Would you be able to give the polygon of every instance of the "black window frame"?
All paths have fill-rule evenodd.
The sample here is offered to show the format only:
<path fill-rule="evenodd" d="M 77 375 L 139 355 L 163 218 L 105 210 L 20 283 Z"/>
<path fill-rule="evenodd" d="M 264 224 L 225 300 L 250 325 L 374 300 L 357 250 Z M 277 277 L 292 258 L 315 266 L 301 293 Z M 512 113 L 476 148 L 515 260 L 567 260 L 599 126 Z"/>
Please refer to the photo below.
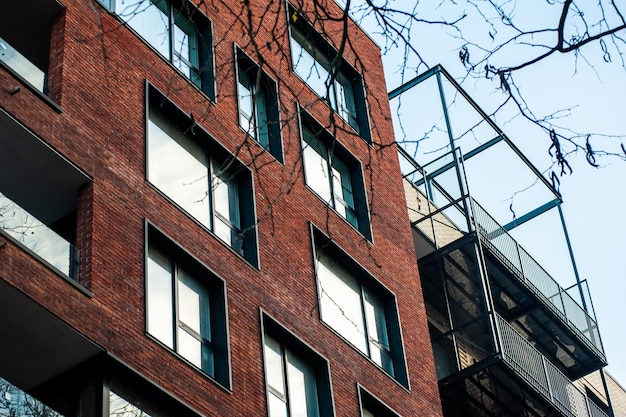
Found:
<path fill-rule="evenodd" d="M 316 285 L 320 304 L 318 309 L 320 322 L 326 326 L 393 379 L 405 388 L 409 389 L 409 382 L 398 308 L 396 296 L 373 275 L 355 260 L 342 248 L 338 245 L 313 224 L 311 224 L 311 231 L 314 254 L 313 258 L 314 262 Z M 385 369 L 382 364 L 377 363 L 370 355 L 370 349 L 368 345 L 365 352 L 355 345 L 330 323 L 323 320 L 321 303 L 323 294 L 320 288 L 319 267 L 319 259 L 322 254 L 329 257 L 336 263 L 358 283 L 361 290 L 361 312 L 365 326 L 365 341 L 367 346 L 372 340 L 367 334 L 368 323 L 363 305 L 364 289 L 375 296 L 382 303 L 385 320 L 385 328 L 389 344 L 388 353 L 393 365 L 392 371 Z"/>
<path fill-rule="evenodd" d="M 189 0 L 139 0 L 154 4 L 158 2 L 167 4 L 168 32 L 168 56 L 164 55 L 151 41 L 143 36 L 132 24 L 133 15 L 125 16 L 122 11 L 116 10 L 116 0 L 99 0 L 105 8 L 117 16 L 143 41 L 160 56 L 172 66 L 175 70 L 212 100 L 216 100 L 215 83 L 215 71 L 213 37 L 213 25 L 210 19 L 205 15 Z M 198 67 L 190 66 L 190 75 L 186 74 L 176 66 L 176 56 L 175 39 L 173 32 L 177 16 L 181 18 L 194 29 L 197 35 Z M 197 76 L 195 80 L 193 74 Z"/>
<path fill-rule="evenodd" d="M 231 371 L 227 303 L 226 282 L 195 257 L 188 252 L 179 244 L 154 225 L 146 220 L 145 225 L 146 233 L 145 242 L 145 331 L 147 335 L 188 364 L 197 369 L 226 388 L 230 388 L 231 382 Z M 213 374 L 194 364 L 182 354 L 178 352 L 176 342 L 173 347 L 169 347 L 156 336 L 150 333 L 148 327 L 149 304 L 150 302 L 148 294 L 149 278 L 148 263 L 150 249 L 155 249 L 167 257 L 173 264 L 182 265 L 187 273 L 208 290 L 210 299 L 210 325 L 211 331 L 210 342 L 213 358 Z M 173 289 L 171 307 L 174 313 L 172 334 L 175 341 L 179 324 L 177 320 L 178 301 L 176 293 Z M 176 286 L 177 282 L 173 281 L 171 285 Z"/>
<path fill-rule="evenodd" d="M 342 57 L 338 56 L 339 52 L 321 35 L 296 7 L 287 4 L 291 62 L 291 67 L 296 75 L 309 87 L 343 120 L 362 138 L 368 143 L 372 144 L 368 107 L 365 92 L 365 84 L 362 75 Z M 298 73 L 297 64 L 300 57 L 297 57 L 293 48 L 292 42 L 296 42 L 304 49 L 310 49 L 314 51 L 311 56 L 324 70 L 329 71 L 333 66 L 336 68 L 334 76 L 330 75 L 325 82 L 326 94 L 320 92 L 309 82 L 308 78 Z M 336 82 L 347 85 L 351 91 L 350 95 L 354 105 L 354 109 L 345 109 L 354 112 L 350 117 L 345 117 L 338 108 L 339 96 L 336 87 Z M 301 42 L 296 38 L 302 38 Z M 308 45 L 302 45 L 306 41 Z"/>
<path fill-rule="evenodd" d="M 180 109 L 160 91 L 150 83 L 146 81 L 146 181 L 177 207 L 228 247 L 252 265 L 258 267 L 259 262 L 257 238 L 255 203 L 252 171 L 239 161 L 223 146 L 202 128 L 191 116 Z M 209 209 L 210 225 L 205 224 L 177 202 L 149 178 L 150 163 L 149 150 L 149 129 L 150 111 L 156 111 L 170 123 L 180 133 L 202 150 L 210 161 L 220 168 L 219 177 L 226 181 L 236 181 L 238 218 L 239 226 L 228 226 L 214 206 L 213 196 L 209 197 L 211 202 Z M 217 218 L 231 230 L 232 234 L 236 239 L 232 242 L 239 242 L 234 245 L 221 238 L 216 234 L 214 225 Z M 208 172 L 210 191 L 214 190 L 214 183 L 209 176 L 215 176 L 215 172 Z"/>
<path fill-rule="evenodd" d="M 279 161 L 283 164 L 283 158 L 278 90 L 276 82 L 272 79 L 239 47 L 235 46 L 235 53 L 237 89 L 237 104 L 240 129 L 244 131 Z M 249 85 L 248 89 L 252 97 L 252 114 L 248 116 L 243 113 L 241 101 L 243 84 L 245 80 Z M 249 120 L 250 127 L 242 126 L 242 116 Z M 241 76 L 245 77 L 243 81 Z"/>
<path fill-rule="evenodd" d="M 355 157 L 329 132 L 311 116 L 300 108 L 299 115 L 302 152 L 302 161 L 305 183 L 310 190 L 330 207 L 342 218 L 364 236 L 368 241 L 372 241 L 371 225 L 363 172 L 361 162 Z M 316 151 L 326 162 L 326 172 L 328 172 L 328 183 L 330 196 L 328 201 L 309 184 L 310 179 L 306 175 L 306 164 L 305 151 L 308 146 L 316 150 L 316 145 L 306 141 L 312 139 L 323 147 L 325 155 L 321 155 Z M 351 208 L 354 216 L 352 220 L 338 210 L 337 205 L 346 206 L 343 201 L 338 201 L 332 174 L 334 167 L 332 163 L 337 160 L 349 170 L 352 199 L 355 206 Z"/>
<path fill-rule="evenodd" d="M 376 417 L 400 417 L 400 415 L 394 411 L 362 386 L 359 383 L 357 386 L 360 407 L 361 409 L 361 416 L 365 415 L 364 414 L 364 410 L 366 410 L 373 414 Z"/>
<path fill-rule="evenodd" d="M 334 411 L 333 394 L 329 361 L 289 330 L 281 323 L 266 312 L 261 309 L 261 321 L 263 360 L 263 369 L 265 384 L 267 411 L 267 415 L 270 416 L 269 406 L 271 391 L 269 384 L 267 372 L 267 360 L 265 351 L 266 345 L 266 336 L 272 339 L 280 344 L 282 352 L 288 351 L 296 354 L 296 356 L 303 360 L 314 369 L 315 373 L 319 415 L 318 417 L 334 417 Z M 283 372 L 285 365 L 283 361 Z M 285 356 L 283 352 L 283 360 Z"/>

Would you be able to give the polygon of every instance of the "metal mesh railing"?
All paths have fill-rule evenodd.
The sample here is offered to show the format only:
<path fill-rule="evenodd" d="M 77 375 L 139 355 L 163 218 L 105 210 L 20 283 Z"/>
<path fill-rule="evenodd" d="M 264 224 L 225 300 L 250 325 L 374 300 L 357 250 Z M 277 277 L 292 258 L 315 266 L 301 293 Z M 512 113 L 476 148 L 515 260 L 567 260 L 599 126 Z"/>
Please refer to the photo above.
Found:
<path fill-rule="evenodd" d="M 593 403 L 561 372 L 508 323 L 503 318 L 496 314 L 497 327 L 500 340 L 503 360 L 519 375 L 540 394 L 554 405 L 563 415 L 571 417 L 608 417 L 605 413 Z"/>
<path fill-rule="evenodd" d="M 554 311 L 578 333 L 579 333 L 600 356 L 604 356 L 596 322 L 516 241 L 476 202 L 472 199 L 472 208 L 481 240 L 513 273 L 523 283 L 540 298 L 544 299 L 546 305 Z"/>

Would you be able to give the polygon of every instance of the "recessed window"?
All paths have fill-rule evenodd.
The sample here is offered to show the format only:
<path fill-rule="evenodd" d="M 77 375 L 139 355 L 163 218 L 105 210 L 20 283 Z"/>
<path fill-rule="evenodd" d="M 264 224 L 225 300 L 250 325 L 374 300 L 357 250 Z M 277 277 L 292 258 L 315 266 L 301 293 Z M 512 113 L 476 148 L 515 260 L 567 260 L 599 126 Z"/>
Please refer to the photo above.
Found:
<path fill-rule="evenodd" d="M 334 210 L 362 233 L 366 238 L 371 239 L 367 207 L 361 169 L 358 160 L 351 155 L 326 131 L 305 114 L 302 114 L 301 121 L 302 144 L 303 150 L 303 163 L 306 183 L 319 197 L 330 205 Z"/>
<path fill-rule="evenodd" d="M 361 405 L 362 413 L 362 417 L 399 417 L 398 414 L 393 411 L 383 404 L 383 403 L 361 387 L 359 387 L 359 396 Z"/>
<path fill-rule="evenodd" d="M 276 158 L 282 162 L 282 156 L 277 91 L 275 82 L 266 75 L 241 51 L 237 49 L 237 62 L 239 122 L 241 128 L 245 131 Z"/>
<path fill-rule="evenodd" d="M 211 231 L 220 239 L 253 264 L 257 263 L 254 209 L 251 173 L 208 136 L 191 118 L 183 114 L 170 103 L 163 100 L 161 95 L 155 89 L 151 89 L 147 137 L 148 170 L 147 175 L 149 181 L 191 216 Z"/>
<path fill-rule="evenodd" d="M 45 94 L 49 94 L 49 78 L 48 80 L 50 48 L 51 29 L 55 19 L 64 9 L 56 0 L 34 0 L 29 2 L 10 1 L 0 4 L 0 63 L 25 81 L 36 90 Z M 25 27 L 29 27 L 27 35 L 24 31 Z"/>
<path fill-rule="evenodd" d="M 371 141 L 362 77 L 344 60 L 338 56 L 338 52 L 329 45 L 298 12 L 290 7 L 290 33 L 292 57 L 292 63 L 294 71 L 315 92 L 334 109 L 337 114 L 346 121 L 367 141 Z"/>
<path fill-rule="evenodd" d="M 321 320 L 393 377 L 406 384 L 406 375 L 395 298 L 388 290 L 335 247 L 325 237 L 319 234 L 316 238 L 316 267 Z"/>
<path fill-rule="evenodd" d="M 190 2 L 183 0 L 109 0 L 104 2 L 107 7 L 118 15 L 138 34 L 158 52 L 169 61 L 191 81 L 210 97 L 214 98 L 214 86 L 212 44 L 212 31 L 210 21 L 196 8 Z"/>
<path fill-rule="evenodd" d="M 146 265 L 146 324 L 147 332 L 195 366 L 225 385 L 228 380 L 228 366 L 226 332 L 226 321 L 224 283 L 213 275 L 193 258 L 153 228 L 149 227 L 148 245 Z"/>
<path fill-rule="evenodd" d="M 119 395 L 112 390 L 109 390 L 109 414 L 107 414 L 111 417 L 151 417 L 151 415 L 129 401 Z"/>
<path fill-rule="evenodd" d="M 294 416 L 303 417 L 331 417 L 333 413 L 327 362 L 305 345 L 283 329 L 269 318 L 264 318 L 265 331 L 264 338 L 264 354 L 266 385 L 268 404 L 268 417 L 276 417 Z"/>

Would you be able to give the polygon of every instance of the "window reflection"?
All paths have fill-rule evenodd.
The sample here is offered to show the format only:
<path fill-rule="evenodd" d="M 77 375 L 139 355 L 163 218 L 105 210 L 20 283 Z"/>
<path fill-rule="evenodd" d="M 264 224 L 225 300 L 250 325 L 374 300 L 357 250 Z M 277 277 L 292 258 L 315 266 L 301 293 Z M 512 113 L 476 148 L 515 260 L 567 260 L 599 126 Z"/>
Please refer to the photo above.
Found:
<path fill-rule="evenodd" d="M 211 307 L 209 289 L 164 254 L 150 246 L 148 253 L 147 286 L 147 324 L 148 332 L 189 361 L 212 376 L 214 372 L 212 344 Z"/>
<path fill-rule="evenodd" d="M 359 281 L 356 276 L 347 271 L 341 264 L 331 257 L 324 253 L 319 253 L 317 261 L 317 274 L 319 290 L 320 308 L 321 319 L 349 342 L 393 376 L 394 368 L 387 328 L 387 320 L 384 303 Z"/>
<path fill-rule="evenodd" d="M 356 212 L 356 207 L 353 190 L 353 180 L 350 168 L 334 154 L 335 149 L 330 149 L 318 138 L 310 132 L 304 125 L 302 129 L 303 141 L 303 154 L 305 177 L 306 183 L 325 201 L 329 204 L 343 217 L 354 226 L 359 228 Z"/>

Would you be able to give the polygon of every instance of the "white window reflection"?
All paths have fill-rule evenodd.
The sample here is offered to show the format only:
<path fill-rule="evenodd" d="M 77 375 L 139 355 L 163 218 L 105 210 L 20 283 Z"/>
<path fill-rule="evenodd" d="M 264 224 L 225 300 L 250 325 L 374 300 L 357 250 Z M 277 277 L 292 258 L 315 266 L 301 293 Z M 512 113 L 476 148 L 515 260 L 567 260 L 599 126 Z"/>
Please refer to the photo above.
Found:
<path fill-rule="evenodd" d="M 77 251 L 73 245 L 35 217 L 0 192 L 0 228 L 27 248 L 35 253 L 60 271 L 70 277 L 73 277 L 73 269 L 76 262 Z"/>
<path fill-rule="evenodd" d="M 264 350 L 266 381 L 268 389 L 268 399 L 269 417 L 319 417 L 320 413 L 317 382 L 315 370 L 312 365 L 302 359 L 291 350 L 282 345 L 270 336 L 266 335 Z"/>
<path fill-rule="evenodd" d="M 238 178 L 222 165 L 211 159 L 207 151 L 190 139 L 160 113 L 152 107 L 149 115 L 148 128 L 148 180 L 193 217 L 215 233 L 215 235 L 239 253 L 244 255 L 244 246 L 241 219 L 241 208 Z"/>
<path fill-rule="evenodd" d="M 199 33 L 192 20 L 175 10 L 171 2 L 167 0 L 115 0 L 114 11 L 147 42 L 165 58 L 169 61 L 197 86 L 201 87 L 201 59 L 199 45 Z"/>
<path fill-rule="evenodd" d="M 214 375 L 214 367 L 213 352 L 211 346 L 212 340 L 210 295 L 208 288 L 165 255 L 151 246 L 148 252 L 147 279 L 147 328 L 148 332 L 189 361 L 209 374 Z"/>
<path fill-rule="evenodd" d="M 252 70 L 248 73 L 246 68 L 243 68 L 240 63 L 238 70 L 238 93 L 240 126 L 251 136 L 270 152 L 270 147 L 269 126 L 270 120 L 268 116 L 268 106 L 277 105 L 271 102 L 274 92 L 269 89 L 263 81 L 256 78 L 261 75 L 257 73 L 258 69 Z M 271 121 L 275 123 L 276 119 Z"/>
<path fill-rule="evenodd" d="M 330 71 L 332 63 L 331 57 L 326 56 L 320 49 L 315 46 L 300 27 L 292 25 L 290 39 L 294 72 L 304 81 L 345 120 L 359 132 L 359 126 L 356 111 L 352 83 L 346 75 L 339 69 L 332 83 Z"/>
<path fill-rule="evenodd" d="M 170 21 L 167 1 L 163 0 L 115 0 L 115 12 L 146 41 L 167 59 L 170 59 Z"/>
<path fill-rule="evenodd" d="M 367 356 L 393 376 L 394 374 L 393 360 L 391 355 L 384 304 L 352 274 L 331 257 L 322 253 L 318 255 L 317 266 L 321 319 Z"/>
<path fill-rule="evenodd" d="M 135 405 L 131 403 L 114 392 L 110 390 L 109 393 L 109 417 L 151 417 L 150 415 Z"/>
<path fill-rule="evenodd" d="M 202 149 L 178 130 L 172 124 L 156 111 L 151 111 L 149 120 L 148 133 L 148 180 L 156 186 L 190 214 L 206 226 L 210 228 L 210 201 L 208 169 L 209 164 L 208 157 Z"/>
<path fill-rule="evenodd" d="M 41 92 L 44 92 L 45 78 L 45 73 L 15 49 L 6 41 L 0 37 L 0 62 L 2 62 L 18 74 L 34 87 Z"/>

